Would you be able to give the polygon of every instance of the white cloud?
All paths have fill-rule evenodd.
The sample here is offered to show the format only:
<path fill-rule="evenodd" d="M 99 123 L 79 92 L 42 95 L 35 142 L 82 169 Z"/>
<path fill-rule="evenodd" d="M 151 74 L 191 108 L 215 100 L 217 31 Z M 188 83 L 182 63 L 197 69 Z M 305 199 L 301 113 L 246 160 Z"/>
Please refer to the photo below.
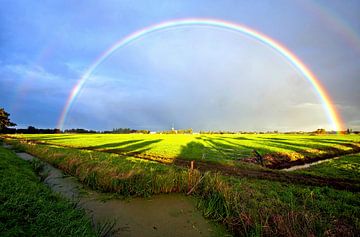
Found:
<path fill-rule="evenodd" d="M 13 82 L 16 86 L 15 91 L 18 91 L 18 93 L 24 93 L 28 94 L 35 95 L 35 93 L 44 93 L 49 94 L 54 93 L 58 94 L 60 92 L 67 93 L 69 89 L 69 84 L 70 80 L 64 76 L 51 73 L 46 70 L 41 66 L 37 65 L 21 64 L 16 64 L 14 65 L 5 65 L 0 68 L 0 74 L 8 80 Z"/>

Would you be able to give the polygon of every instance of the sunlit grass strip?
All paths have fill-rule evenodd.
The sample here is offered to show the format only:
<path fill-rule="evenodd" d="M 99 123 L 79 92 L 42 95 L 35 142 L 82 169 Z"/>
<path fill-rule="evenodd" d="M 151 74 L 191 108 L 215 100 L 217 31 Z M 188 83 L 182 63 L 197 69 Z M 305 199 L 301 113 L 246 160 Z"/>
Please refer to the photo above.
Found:
<path fill-rule="evenodd" d="M 202 174 L 193 170 L 190 179 L 188 170 L 156 163 L 139 159 L 124 157 L 114 154 L 40 145 L 23 143 L 18 147 L 32 154 L 57 166 L 69 173 L 78 177 L 83 182 L 94 188 L 104 191 L 113 192 L 123 195 L 144 196 L 161 193 L 179 192 L 184 193 L 188 192 L 190 187 L 198 184 L 193 194 L 199 197 L 199 205 L 206 216 L 224 224 L 238 236 L 280 236 L 333 235 L 338 236 L 347 233 L 352 236 L 360 232 L 360 195 L 349 192 L 317 187 L 308 187 L 261 180 L 231 178 L 208 172 Z"/>
<path fill-rule="evenodd" d="M 40 183 L 38 179 L 32 170 L 30 165 L 16 156 L 13 152 L 0 147 L 0 236 L 96 236 L 91 227 L 91 220 L 85 216 L 84 212 L 76 208 L 74 204 L 66 201 L 51 192 L 44 184 Z"/>

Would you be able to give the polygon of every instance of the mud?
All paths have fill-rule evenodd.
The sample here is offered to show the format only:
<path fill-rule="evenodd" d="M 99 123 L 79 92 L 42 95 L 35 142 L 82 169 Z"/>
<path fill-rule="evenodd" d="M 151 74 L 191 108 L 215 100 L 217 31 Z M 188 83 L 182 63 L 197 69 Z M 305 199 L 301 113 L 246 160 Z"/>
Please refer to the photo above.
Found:
<path fill-rule="evenodd" d="M 75 202 L 87 212 L 92 218 L 95 226 L 104 226 L 104 222 L 109 224 L 114 223 L 110 236 L 134 237 L 141 236 L 145 237 L 166 236 L 170 236 L 174 237 L 179 236 L 211 236 L 226 235 L 223 229 L 206 220 L 196 208 L 195 199 L 178 194 L 162 195 L 153 196 L 152 198 L 134 198 L 127 200 L 115 199 L 109 194 L 98 193 L 85 187 L 73 177 L 64 175 L 61 171 L 44 162 L 44 167 L 40 174 L 44 178 L 44 182 L 55 192 Z M 38 159 L 26 153 L 17 153 L 18 156 L 24 160 L 30 161 Z"/>

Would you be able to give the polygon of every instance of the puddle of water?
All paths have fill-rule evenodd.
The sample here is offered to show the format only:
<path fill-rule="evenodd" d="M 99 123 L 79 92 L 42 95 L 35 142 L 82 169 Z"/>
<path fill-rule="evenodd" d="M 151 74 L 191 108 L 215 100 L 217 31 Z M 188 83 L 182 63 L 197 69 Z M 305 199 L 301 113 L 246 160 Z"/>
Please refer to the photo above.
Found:
<path fill-rule="evenodd" d="M 127 237 L 148 236 L 148 237 L 163 236 L 216 236 L 216 231 L 213 226 L 208 223 L 202 216 L 200 212 L 194 208 L 194 202 L 187 197 L 177 194 L 169 195 L 158 195 L 149 199 L 135 198 L 128 201 L 121 201 L 114 199 L 103 202 L 93 199 L 80 203 L 87 210 L 91 210 L 91 213 L 94 217 L 95 222 L 108 221 L 109 217 L 117 219 L 115 228 L 119 236 Z"/>
<path fill-rule="evenodd" d="M 283 171 L 291 171 L 303 169 L 309 168 L 311 166 L 326 162 L 329 162 L 327 161 L 338 159 L 342 157 L 340 156 L 341 157 L 337 157 L 329 159 L 317 161 L 312 163 L 308 163 L 303 165 L 299 165 L 293 166 L 289 168 L 281 169 Z"/>
<path fill-rule="evenodd" d="M 13 146 L 5 143 L 3 143 L 3 147 L 9 149 L 13 148 L 11 147 Z"/>
<path fill-rule="evenodd" d="M 194 237 L 201 236 L 225 236 L 226 232 L 220 227 L 208 222 L 196 208 L 194 199 L 180 194 L 158 195 L 148 198 L 133 198 L 129 200 L 111 199 L 111 194 L 101 194 L 87 189 L 73 177 L 65 176 L 61 171 L 46 163 L 40 175 L 45 178 L 44 182 L 54 191 L 73 201 L 75 201 L 91 215 L 96 225 L 106 222 L 116 221 L 112 236 L 133 237 L 173 236 L 171 237 L 184 236 Z M 28 161 L 38 159 L 26 153 L 16 153 L 21 158 Z"/>

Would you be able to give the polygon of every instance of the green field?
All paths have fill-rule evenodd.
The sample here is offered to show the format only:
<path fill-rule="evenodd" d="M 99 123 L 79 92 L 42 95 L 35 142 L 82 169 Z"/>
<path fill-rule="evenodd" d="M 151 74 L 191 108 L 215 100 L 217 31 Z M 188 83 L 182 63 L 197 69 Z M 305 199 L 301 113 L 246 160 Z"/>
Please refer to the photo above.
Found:
<path fill-rule="evenodd" d="M 296 171 L 296 173 L 308 174 L 313 175 L 317 175 L 325 177 L 344 179 L 352 180 L 356 182 L 360 183 L 360 153 L 356 154 L 343 156 L 338 159 L 333 159 L 317 165 L 315 165 L 303 170 Z"/>
<path fill-rule="evenodd" d="M 24 139 L 56 145 L 115 153 L 147 158 L 171 163 L 176 159 L 207 161 L 228 164 L 234 164 L 234 161 L 248 160 L 255 156 L 253 150 L 257 150 L 260 154 L 264 156 L 265 164 L 269 166 L 280 163 L 298 160 L 324 158 L 356 152 L 360 150 L 360 135 L 295 135 L 273 134 L 227 135 L 165 134 L 153 134 L 149 135 L 141 134 L 58 134 L 53 135 L 18 135 L 17 138 Z"/>
<path fill-rule="evenodd" d="M 94 189 L 126 196 L 146 196 L 163 193 L 190 193 L 199 198 L 199 206 L 206 217 L 216 220 L 228 227 L 235 235 L 246 236 L 356 236 L 360 231 L 360 205 L 359 158 L 358 154 L 360 135 L 323 135 L 319 136 L 270 134 L 238 135 L 171 135 L 153 134 L 149 135 L 135 134 L 124 135 L 106 134 L 56 134 L 54 135 L 18 135 L 6 136 L 5 141 L 14 145 L 16 149 L 23 150 L 58 167 Z M 254 148 L 264 157 L 275 159 L 279 163 L 294 160 L 308 160 L 322 158 L 329 158 L 345 154 L 353 154 L 334 160 L 328 161 L 308 169 L 290 172 L 272 170 L 256 164 L 249 164 L 241 161 L 252 159 Z M 199 166 L 194 170 L 188 170 L 189 160 L 195 160 Z M 186 161 L 185 166 L 177 161 Z"/>

